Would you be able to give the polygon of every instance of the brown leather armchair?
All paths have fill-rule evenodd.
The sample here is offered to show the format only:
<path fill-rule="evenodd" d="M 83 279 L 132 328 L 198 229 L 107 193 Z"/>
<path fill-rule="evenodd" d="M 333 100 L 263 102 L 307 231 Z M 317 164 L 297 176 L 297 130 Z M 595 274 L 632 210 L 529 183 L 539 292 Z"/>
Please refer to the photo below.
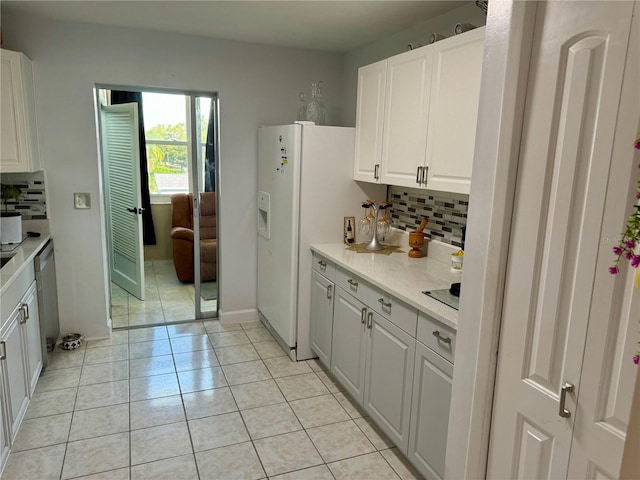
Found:
<path fill-rule="evenodd" d="M 194 276 L 194 259 L 193 246 L 194 242 L 193 219 L 193 194 L 173 194 L 171 198 L 172 224 L 171 235 L 173 247 L 173 260 L 178 279 L 182 282 L 193 282 Z M 200 213 L 200 257 L 201 281 L 208 281 L 216 280 L 216 265 L 217 251 L 216 228 L 216 207 L 215 192 L 201 192 Z"/>

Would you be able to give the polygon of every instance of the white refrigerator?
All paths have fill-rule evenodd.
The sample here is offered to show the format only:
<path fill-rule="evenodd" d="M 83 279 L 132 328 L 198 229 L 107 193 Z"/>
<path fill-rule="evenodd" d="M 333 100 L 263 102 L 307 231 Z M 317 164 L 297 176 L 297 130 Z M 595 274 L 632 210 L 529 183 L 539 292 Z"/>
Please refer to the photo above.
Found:
<path fill-rule="evenodd" d="M 361 202 L 369 198 L 381 201 L 386 197 L 386 186 L 353 181 L 354 139 L 354 128 L 294 124 L 278 126 L 264 126 L 259 128 L 258 145 L 258 192 L 257 196 L 258 236 L 257 307 L 262 321 L 294 360 L 305 360 L 315 356 L 311 350 L 309 337 L 312 258 L 310 244 L 343 242 L 344 216 L 355 216 L 357 221 L 362 214 Z"/>

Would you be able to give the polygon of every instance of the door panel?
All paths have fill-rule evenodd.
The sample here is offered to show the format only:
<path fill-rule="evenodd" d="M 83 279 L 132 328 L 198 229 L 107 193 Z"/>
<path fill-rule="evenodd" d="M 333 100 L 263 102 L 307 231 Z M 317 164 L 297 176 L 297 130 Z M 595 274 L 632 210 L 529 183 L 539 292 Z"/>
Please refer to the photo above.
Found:
<path fill-rule="evenodd" d="M 366 353 L 366 336 L 364 336 L 366 307 L 361 303 L 343 290 L 337 286 L 335 299 L 332 344 L 331 371 L 351 395 L 355 399 L 361 404 L 363 403 Z"/>
<path fill-rule="evenodd" d="M 319 358 L 322 363 L 328 367 L 331 362 L 331 350 L 334 296 L 335 284 L 313 270 L 312 274 L 310 334 L 312 350 Z"/>
<path fill-rule="evenodd" d="M 631 4 L 590 3 L 576 16 L 575 5 L 565 2 L 547 2 L 538 6 L 529 79 L 506 282 L 488 472 L 489 478 L 566 478 L 572 444 L 574 422 L 587 413 L 576 407 L 581 391 L 580 379 L 587 329 L 590 321 L 601 322 L 603 317 L 594 315 L 594 305 L 602 302 L 604 290 L 594 288 L 594 279 L 607 268 L 597 260 L 602 243 L 602 221 L 608 188 L 628 190 L 629 179 L 622 185 L 608 185 L 613 137 L 619 103 L 631 14 Z M 567 393 L 565 406 L 572 414 L 568 419 L 559 415 L 560 390 L 565 381 L 575 385 L 574 393 Z M 607 246 L 607 261 L 611 260 L 610 246 Z M 622 212 L 612 213 L 619 219 L 623 218 Z"/>
<path fill-rule="evenodd" d="M 427 124 L 429 109 L 429 100 L 431 84 L 431 48 L 420 48 L 388 59 L 385 101 L 384 130 L 381 183 L 419 188 L 420 184 L 416 180 L 419 166 L 424 166 L 427 140 Z"/>
<path fill-rule="evenodd" d="M 368 315 L 372 317 L 371 321 L 366 324 L 372 326 L 368 330 L 369 336 L 367 354 L 364 408 L 403 452 L 407 449 L 409 438 L 409 428 L 415 349 L 415 339 L 376 313 L 369 311 Z"/>
<path fill-rule="evenodd" d="M 112 281 L 142 301 L 145 297 L 145 287 L 142 224 L 142 216 L 137 211 L 142 206 L 140 184 L 138 119 L 137 104 L 131 103 L 108 106 L 101 106 L 102 149 L 105 175 L 105 193 L 110 251 L 111 273 Z"/>

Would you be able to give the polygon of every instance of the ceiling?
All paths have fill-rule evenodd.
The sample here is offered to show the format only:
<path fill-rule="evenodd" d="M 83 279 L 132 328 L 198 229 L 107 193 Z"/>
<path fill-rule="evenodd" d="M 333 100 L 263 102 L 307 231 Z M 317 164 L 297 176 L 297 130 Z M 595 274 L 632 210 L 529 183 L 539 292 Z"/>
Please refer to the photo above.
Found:
<path fill-rule="evenodd" d="M 469 3 L 469 1 L 446 1 L 360 0 L 342 1 L 338 0 L 312 1 L 246 1 L 242 0 L 222 1 L 80 1 L 13 1 L 1 0 L 0 5 L 2 13 L 20 13 L 40 16 L 62 21 L 129 27 L 273 45 L 338 52 L 344 52 L 410 27 L 418 23 Z"/>

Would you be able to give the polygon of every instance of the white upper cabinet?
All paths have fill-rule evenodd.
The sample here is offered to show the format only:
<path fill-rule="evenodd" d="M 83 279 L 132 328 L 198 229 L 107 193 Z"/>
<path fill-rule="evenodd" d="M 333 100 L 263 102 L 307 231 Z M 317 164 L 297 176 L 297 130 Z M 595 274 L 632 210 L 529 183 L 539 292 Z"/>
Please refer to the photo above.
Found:
<path fill-rule="evenodd" d="M 359 68 L 356 125 L 356 149 L 354 167 L 354 179 L 385 184 L 469 194 L 477 120 L 485 29 L 483 27 Z"/>
<path fill-rule="evenodd" d="M 381 183 L 413 187 L 419 187 L 423 177 L 427 137 L 427 127 L 431 78 L 431 68 L 432 48 L 420 48 L 387 59 L 385 114 L 384 119 L 381 171 Z M 426 182 L 426 171 L 423 178 Z"/>
<path fill-rule="evenodd" d="M 431 95 L 429 114 L 426 163 L 429 167 L 427 185 L 428 189 L 468 194 L 470 189 L 478 111 L 485 31 L 483 27 L 432 44 L 433 52 Z"/>
<path fill-rule="evenodd" d="M 387 59 L 358 69 L 358 76 L 355 149 L 354 179 L 363 181 L 380 183 L 380 167 L 382 152 L 384 108 Z"/>
<path fill-rule="evenodd" d="M 3 173 L 36 171 L 41 168 L 38 148 L 35 115 L 35 108 L 31 61 L 22 53 L 1 49 L 0 54 L 0 113 L 0 169 Z"/>

